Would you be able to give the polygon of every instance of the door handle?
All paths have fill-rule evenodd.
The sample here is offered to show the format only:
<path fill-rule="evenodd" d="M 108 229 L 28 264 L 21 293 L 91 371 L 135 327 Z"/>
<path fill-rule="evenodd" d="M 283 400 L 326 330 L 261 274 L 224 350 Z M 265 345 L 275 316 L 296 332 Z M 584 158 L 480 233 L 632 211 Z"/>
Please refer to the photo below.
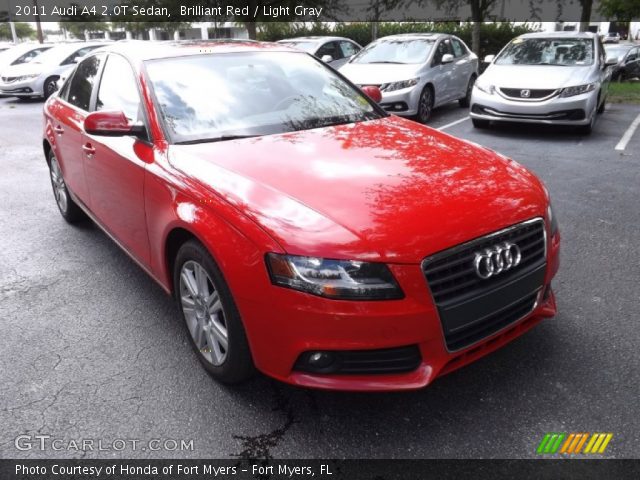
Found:
<path fill-rule="evenodd" d="M 53 129 L 56 134 L 61 135 L 64 133 L 64 129 L 60 126 L 58 125 L 57 127 L 56 125 Z"/>
<path fill-rule="evenodd" d="M 96 151 L 94 147 L 89 143 L 86 144 L 82 146 L 82 148 L 85 153 L 90 157 L 94 155 Z"/>

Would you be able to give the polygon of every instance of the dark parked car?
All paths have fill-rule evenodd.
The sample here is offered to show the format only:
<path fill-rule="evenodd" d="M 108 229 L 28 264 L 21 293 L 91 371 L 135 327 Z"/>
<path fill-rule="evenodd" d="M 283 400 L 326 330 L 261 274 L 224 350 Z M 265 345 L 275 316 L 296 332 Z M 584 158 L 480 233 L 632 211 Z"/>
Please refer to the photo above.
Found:
<path fill-rule="evenodd" d="M 636 77 L 640 77 L 640 47 L 632 45 L 607 45 L 605 49 L 607 53 L 607 57 L 616 57 L 619 62 L 612 67 L 612 80 L 623 80 Z"/>

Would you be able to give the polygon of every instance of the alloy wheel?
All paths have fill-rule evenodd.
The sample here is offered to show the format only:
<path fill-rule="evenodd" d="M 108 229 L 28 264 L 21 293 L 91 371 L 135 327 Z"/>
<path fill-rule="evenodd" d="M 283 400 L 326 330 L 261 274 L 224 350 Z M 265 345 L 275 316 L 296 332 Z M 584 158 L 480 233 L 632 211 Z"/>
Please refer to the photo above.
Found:
<path fill-rule="evenodd" d="M 68 195 L 65 183 L 58 163 L 56 158 L 52 156 L 50 163 L 50 174 L 54 195 L 59 208 L 63 214 L 67 212 L 68 206 Z"/>
<path fill-rule="evenodd" d="M 422 123 L 426 123 L 431 116 L 432 111 L 433 107 L 433 97 L 432 90 L 427 87 L 422 93 L 420 97 L 418 109 L 418 120 Z"/>
<path fill-rule="evenodd" d="M 221 366 L 227 358 L 229 345 L 227 325 L 220 297 L 210 277 L 204 267 L 195 261 L 189 259 L 182 267 L 180 274 L 180 301 L 189 332 L 197 348 L 206 361 L 215 366 Z"/>

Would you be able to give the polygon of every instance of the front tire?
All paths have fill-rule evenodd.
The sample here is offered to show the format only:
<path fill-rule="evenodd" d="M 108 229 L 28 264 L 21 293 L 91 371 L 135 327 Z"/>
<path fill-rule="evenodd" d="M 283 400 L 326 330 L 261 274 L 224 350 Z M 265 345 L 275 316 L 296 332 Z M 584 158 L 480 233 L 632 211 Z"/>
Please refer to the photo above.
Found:
<path fill-rule="evenodd" d="M 244 381 L 251 377 L 254 372 L 254 367 L 243 323 L 230 291 L 216 263 L 204 246 L 196 240 L 191 240 L 183 244 L 176 257 L 174 272 L 174 287 L 177 303 L 181 310 L 191 344 L 203 366 L 212 377 L 225 384 L 232 384 Z"/>
<path fill-rule="evenodd" d="M 68 223 L 73 224 L 84 220 L 85 214 L 73 200 L 70 195 L 62 174 L 58 161 L 53 151 L 49 151 L 48 158 L 51 184 L 53 189 L 54 196 L 60 212 L 62 216 Z"/>
<path fill-rule="evenodd" d="M 44 82 L 43 89 L 43 94 L 44 100 L 46 100 L 57 91 L 57 79 L 54 77 L 50 77 Z"/>
<path fill-rule="evenodd" d="M 417 119 L 419 123 L 426 124 L 431 117 L 433 109 L 434 103 L 434 92 L 431 86 L 426 86 L 422 92 L 420 96 L 418 107 Z"/>

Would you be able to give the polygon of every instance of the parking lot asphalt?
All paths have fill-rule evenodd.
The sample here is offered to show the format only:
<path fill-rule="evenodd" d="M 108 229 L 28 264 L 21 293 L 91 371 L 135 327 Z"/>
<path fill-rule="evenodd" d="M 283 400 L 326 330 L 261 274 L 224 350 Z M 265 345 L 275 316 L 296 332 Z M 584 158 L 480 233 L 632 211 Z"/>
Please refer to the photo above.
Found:
<path fill-rule="evenodd" d="M 24 102 L 0 98 L 0 423 L 0 458 L 84 457 L 88 458 L 219 457 L 350 458 L 531 458 L 546 432 L 612 432 L 614 436 L 604 457 L 640 457 L 640 287 L 640 131 L 636 133 L 622 153 L 613 149 L 640 110 L 636 105 L 609 105 L 590 137 L 552 128 L 520 126 L 476 130 L 456 103 L 435 111 L 432 126 L 511 156 L 540 175 L 551 192 L 562 234 L 561 268 L 555 282 L 559 313 L 509 345 L 474 364 L 437 380 L 428 388 L 411 393 L 363 394 L 311 391 L 287 386 L 261 376 L 241 386 L 225 387 L 209 379 L 189 345 L 177 308 L 153 281 L 95 226 L 70 227 L 59 215 L 52 195 L 41 146 L 42 102 Z M 141 440 L 160 439 L 193 440 L 193 451 L 152 451 L 148 448 L 78 452 L 68 445 L 84 439 L 101 440 L 107 449 L 115 439 Z M 63 450 L 17 450 L 13 440 L 19 435 L 51 435 Z"/>

